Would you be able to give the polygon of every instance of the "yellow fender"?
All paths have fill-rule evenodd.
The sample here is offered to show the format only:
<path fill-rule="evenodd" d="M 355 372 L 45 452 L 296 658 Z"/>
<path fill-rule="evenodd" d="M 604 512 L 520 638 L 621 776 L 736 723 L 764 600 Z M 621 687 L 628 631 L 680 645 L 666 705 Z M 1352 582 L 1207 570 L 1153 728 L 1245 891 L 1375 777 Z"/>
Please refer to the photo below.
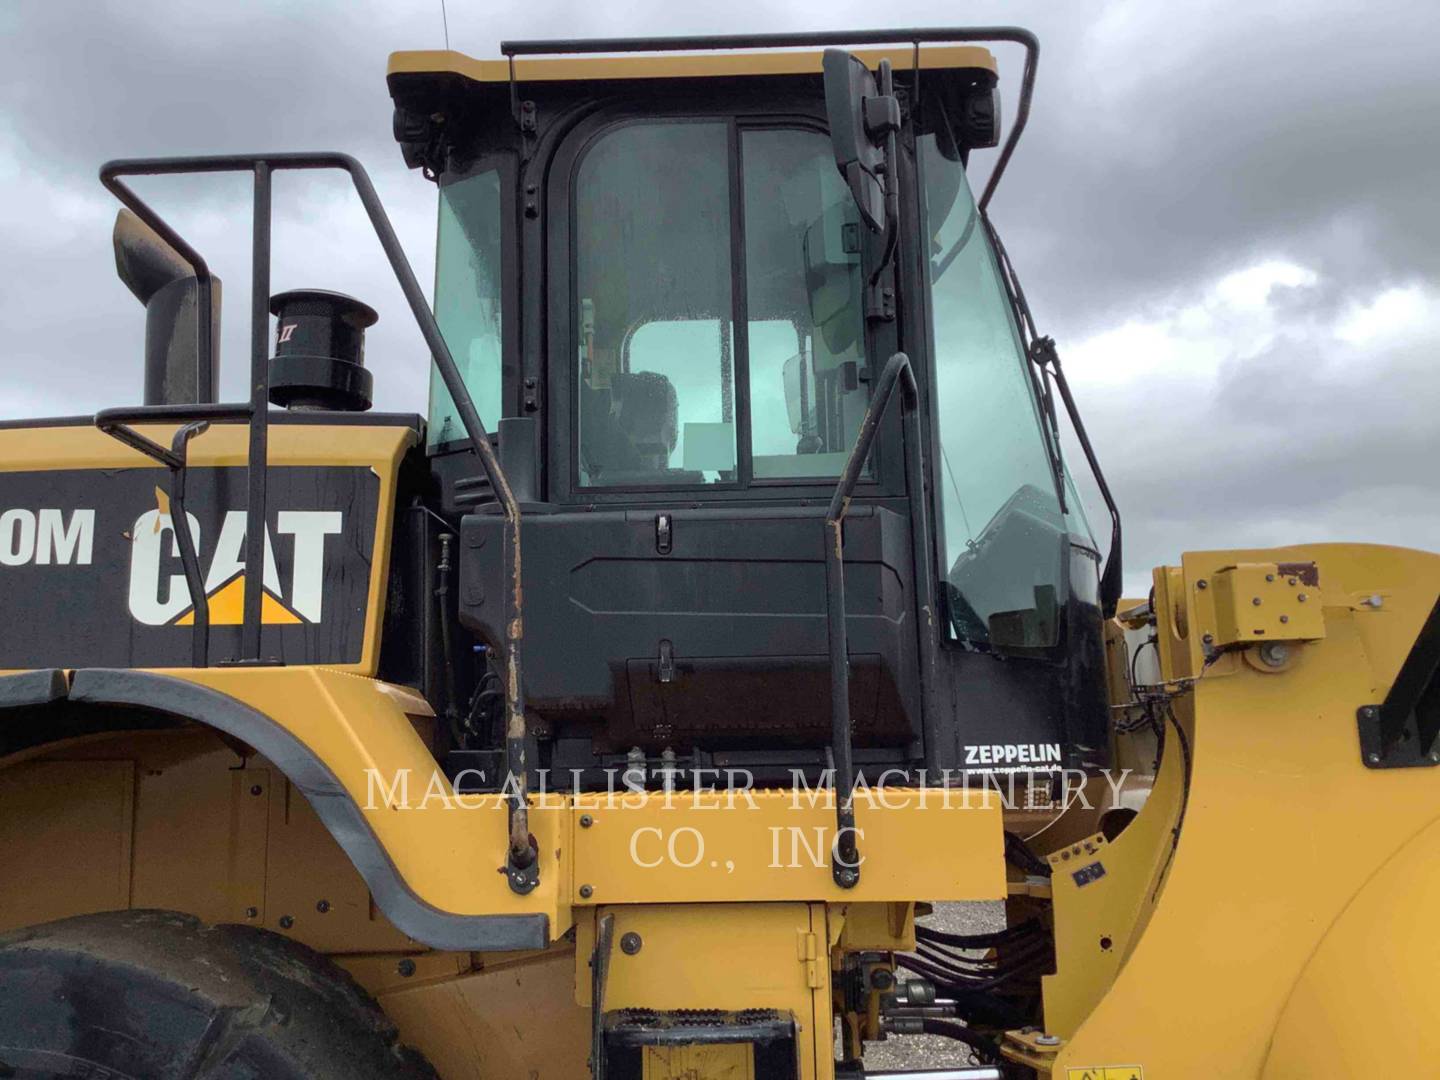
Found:
<path fill-rule="evenodd" d="M 1440 822 L 1438 818 L 1391 857 L 1343 910 L 1313 953 L 1282 1011 L 1264 1066 L 1264 1080 L 1303 1080 L 1323 1076 L 1417 1076 L 1430 1074 L 1440 1060 L 1440 1027 L 1435 1021 L 1437 1002 L 1436 974 L 1440 969 L 1440 940 L 1435 921 L 1440 911 Z"/>
<path fill-rule="evenodd" d="M 504 862 L 506 823 L 503 801 L 496 796 L 458 799 L 409 719 L 431 710 L 414 692 L 348 673 L 310 667 L 266 669 L 217 668 L 162 672 L 85 668 L 74 673 L 67 699 L 82 706 L 142 708 L 199 722 L 250 745 L 276 765 L 303 794 L 364 879 L 382 912 L 406 935 L 438 949 L 490 951 L 545 948 L 553 926 L 568 927 L 568 904 L 561 918 L 562 875 L 552 873 L 528 896 L 515 895 L 497 870 Z M 537 815 L 533 827 L 543 851 L 558 850 L 559 815 Z M 402 807 L 394 796 L 401 776 L 406 790 Z"/>

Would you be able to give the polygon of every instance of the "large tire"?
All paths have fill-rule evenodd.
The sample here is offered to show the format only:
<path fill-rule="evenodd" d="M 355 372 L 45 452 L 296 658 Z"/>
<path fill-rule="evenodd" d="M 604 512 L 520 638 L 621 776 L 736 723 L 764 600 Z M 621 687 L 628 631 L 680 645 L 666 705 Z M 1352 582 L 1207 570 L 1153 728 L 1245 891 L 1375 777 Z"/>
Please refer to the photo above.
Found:
<path fill-rule="evenodd" d="M 160 911 L 130 911 L 76 917 L 0 936 L 0 1078 L 68 1077 L 110 1080 L 434 1080 L 434 1071 L 419 1055 L 398 1045 L 396 1028 L 352 978 L 321 955 L 278 935 L 242 925 L 206 926 L 190 916 Z"/>

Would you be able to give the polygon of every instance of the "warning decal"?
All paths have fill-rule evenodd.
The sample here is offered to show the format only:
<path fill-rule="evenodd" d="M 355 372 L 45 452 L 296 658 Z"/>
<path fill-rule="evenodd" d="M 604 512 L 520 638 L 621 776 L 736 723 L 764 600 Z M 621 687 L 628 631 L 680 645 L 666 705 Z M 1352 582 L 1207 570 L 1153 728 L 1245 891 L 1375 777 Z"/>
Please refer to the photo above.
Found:
<path fill-rule="evenodd" d="M 1137 1065 L 1126 1065 L 1124 1066 L 1106 1066 L 1068 1067 L 1066 1080 L 1143 1080 L 1143 1068 Z"/>

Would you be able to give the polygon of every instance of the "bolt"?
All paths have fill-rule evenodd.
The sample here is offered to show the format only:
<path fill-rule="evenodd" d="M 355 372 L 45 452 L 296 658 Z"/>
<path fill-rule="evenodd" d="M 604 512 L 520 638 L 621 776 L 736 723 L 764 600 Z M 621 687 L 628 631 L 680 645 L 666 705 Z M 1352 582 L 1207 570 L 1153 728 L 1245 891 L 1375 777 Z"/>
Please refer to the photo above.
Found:
<path fill-rule="evenodd" d="M 1208 582 L 1204 579 L 1198 580 L 1196 585 L 1197 589 L 1203 590 L 1208 588 Z"/>
<path fill-rule="evenodd" d="M 327 899 L 322 899 L 317 902 L 316 907 L 317 912 L 323 914 L 328 913 L 331 907 L 330 903 Z"/>
<path fill-rule="evenodd" d="M 1370 607 L 1377 610 L 1383 607 L 1383 599 L 1380 595 L 1376 594 L 1371 596 L 1364 602 Z"/>
<path fill-rule="evenodd" d="M 1259 650 L 1260 659 L 1267 667 L 1278 668 L 1283 667 L 1289 659 L 1289 650 L 1284 644 L 1273 642 L 1262 645 Z"/>
<path fill-rule="evenodd" d="M 1041 1046 L 1055 1046 L 1059 1045 L 1061 1041 L 1059 1037 L 1047 1034 L 1035 1035 L 1035 1044 Z"/>
<path fill-rule="evenodd" d="M 1363 716 L 1368 719 L 1373 719 L 1377 714 L 1377 709 L 1373 706 L 1364 706 L 1361 711 Z"/>
<path fill-rule="evenodd" d="M 638 933 L 632 932 L 628 932 L 621 936 L 620 946 L 621 950 L 624 954 L 633 956 L 639 952 L 643 944 L 642 938 Z"/>
<path fill-rule="evenodd" d="M 1369 764 L 1376 765 L 1380 763 L 1380 754 L 1371 752 L 1367 755 L 1366 759 Z"/>
<path fill-rule="evenodd" d="M 1261 606 L 1262 602 L 1261 598 L 1257 596 L 1252 599 L 1252 606 Z"/>
<path fill-rule="evenodd" d="M 258 908 L 252 906 L 246 908 L 245 913 L 246 918 L 251 919 L 258 917 Z"/>
<path fill-rule="evenodd" d="M 1275 582 L 1275 575 L 1272 573 L 1267 573 L 1264 579 L 1268 582 Z"/>
<path fill-rule="evenodd" d="M 1279 618 L 1280 623 L 1284 624 L 1288 624 L 1289 620 L 1289 615 L 1282 614 Z"/>
<path fill-rule="evenodd" d="M 883 991 L 887 990 L 893 985 L 895 981 L 893 973 L 889 970 L 884 968 L 880 968 L 871 972 L 871 984 L 875 989 Z"/>
<path fill-rule="evenodd" d="M 1209 645 L 1213 644 L 1215 640 L 1213 634 L 1207 633 L 1203 635 L 1202 640 L 1204 644 Z"/>
<path fill-rule="evenodd" d="M 1298 601 L 1302 603 L 1307 601 L 1308 597 L 1306 593 L 1299 593 L 1297 596 Z"/>
<path fill-rule="evenodd" d="M 289 915 L 282 915 L 278 921 L 280 928 L 289 930 L 292 926 L 293 928 L 294 921 L 293 917 Z"/>
<path fill-rule="evenodd" d="M 1286 582 L 1292 587 L 1298 585 L 1298 579 L 1294 577 L 1289 577 Z"/>
<path fill-rule="evenodd" d="M 579 823 L 582 828 L 590 828 L 593 824 L 593 820 L 592 816 L 588 814 L 584 814 L 579 818 Z"/>
<path fill-rule="evenodd" d="M 259 784 L 251 786 L 250 793 L 253 796 L 258 796 L 262 794 L 262 788 Z"/>
<path fill-rule="evenodd" d="M 416 970 L 415 962 L 412 959 L 406 958 L 399 961 L 397 965 L 397 972 L 401 977 L 408 978 L 414 975 Z"/>
<path fill-rule="evenodd" d="M 593 895 L 594 890 L 592 886 L 588 884 L 582 884 L 578 891 L 581 898 L 588 899 Z"/>
<path fill-rule="evenodd" d="M 1108 936 L 1102 936 L 1099 940 L 1100 948 L 1104 951 L 1109 951 L 1113 946 L 1113 940 Z"/>

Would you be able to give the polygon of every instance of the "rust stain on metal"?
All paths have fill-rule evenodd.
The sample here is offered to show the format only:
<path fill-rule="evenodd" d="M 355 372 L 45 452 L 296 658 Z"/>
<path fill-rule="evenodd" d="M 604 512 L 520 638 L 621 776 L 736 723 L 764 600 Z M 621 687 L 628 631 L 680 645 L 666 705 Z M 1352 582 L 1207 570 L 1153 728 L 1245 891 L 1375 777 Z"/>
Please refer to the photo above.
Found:
<path fill-rule="evenodd" d="M 507 657 L 507 701 L 510 706 L 512 714 L 518 712 L 519 690 L 518 667 L 513 649 Z"/>
<path fill-rule="evenodd" d="M 1277 564 L 1277 571 L 1280 576 L 1297 578 L 1300 583 L 1314 587 L 1319 585 L 1318 567 L 1316 563 L 1312 562 L 1301 562 L 1281 563 Z"/>

